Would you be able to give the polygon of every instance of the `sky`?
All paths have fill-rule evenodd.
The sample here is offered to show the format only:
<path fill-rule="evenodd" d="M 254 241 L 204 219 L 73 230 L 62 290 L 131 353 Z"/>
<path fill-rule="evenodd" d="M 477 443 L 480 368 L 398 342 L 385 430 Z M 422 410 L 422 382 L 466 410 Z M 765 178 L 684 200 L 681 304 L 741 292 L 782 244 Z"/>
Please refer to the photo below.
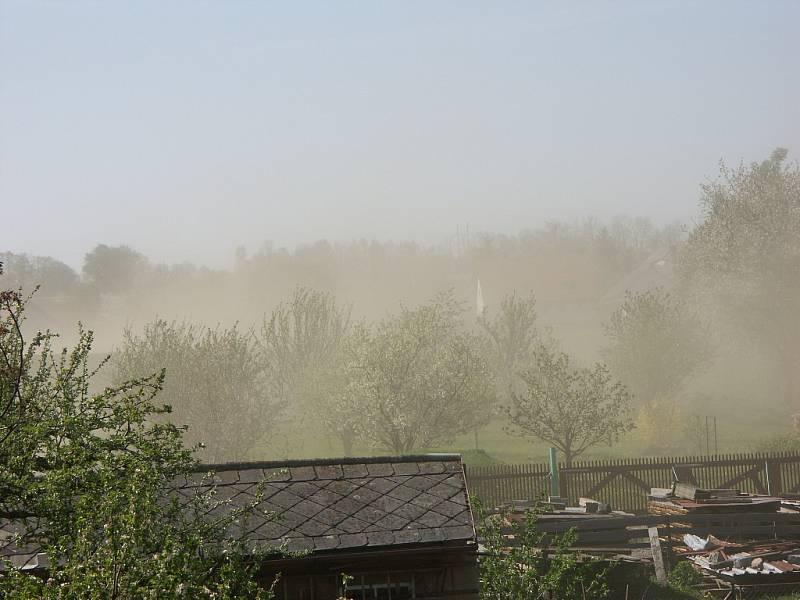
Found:
<path fill-rule="evenodd" d="M 55 256 L 79 268 L 83 255 L 98 243 L 127 244 L 160 261 L 228 266 L 238 245 L 254 250 L 266 241 L 289 247 L 316 240 L 391 239 L 436 243 L 461 228 L 513 233 L 552 221 L 625 214 L 650 217 L 657 223 L 697 219 L 700 184 L 717 172 L 720 159 L 732 164 L 765 159 L 777 145 L 789 148 L 791 157 L 800 157 L 800 1 L 644 2 L 496 2 L 442 1 L 349 2 L 162 1 L 0 0 L 0 250 Z"/>

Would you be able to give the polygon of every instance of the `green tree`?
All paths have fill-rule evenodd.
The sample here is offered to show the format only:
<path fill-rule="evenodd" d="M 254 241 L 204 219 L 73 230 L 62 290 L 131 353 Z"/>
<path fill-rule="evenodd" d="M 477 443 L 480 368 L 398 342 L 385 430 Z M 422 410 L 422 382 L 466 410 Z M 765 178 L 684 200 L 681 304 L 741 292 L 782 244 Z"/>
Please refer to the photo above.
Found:
<path fill-rule="evenodd" d="M 317 378 L 309 384 L 316 392 L 313 399 L 315 417 L 318 418 L 325 430 L 334 434 L 340 439 L 345 456 L 352 456 L 355 442 L 364 437 L 364 404 L 369 396 L 366 382 L 362 374 L 362 367 L 366 362 L 369 349 L 370 331 L 365 325 L 356 325 L 339 346 L 335 353 L 327 360 L 311 372 L 311 376 Z"/>
<path fill-rule="evenodd" d="M 173 408 L 177 421 L 188 425 L 187 442 L 204 444 L 203 457 L 213 463 L 242 458 L 257 441 L 267 441 L 285 411 L 285 403 L 280 397 L 272 380 L 265 374 L 253 337 L 240 331 L 237 326 L 210 329 L 184 322 L 179 323 L 157 320 L 144 327 L 140 334 L 129 329 L 124 332 L 122 345 L 113 355 L 113 381 L 118 383 L 165 368 L 166 380 L 160 398 Z"/>
<path fill-rule="evenodd" d="M 303 287 L 297 287 L 290 301 L 279 304 L 263 322 L 258 342 L 261 359 L 267 372 L 277 386 L 281 396 L 292 404 L 308 408 L 309 399 L 319 395 L 314 386 L 308 384 L 318 382 L 315 371 L 327 369 L 333 357 L 337 355 L 350 329 L 350 308 L 340 306 L 333 295 Z"/>
<path fill-rule="evenodd" d="M 723 165 L 718 179 L 704 186 L 701 201 L 703 219 L 692 231 L 679 259 L 679 274 L 682 285 L 709 308 L 711 314 L 726 317 L 733 331 L 744 334 L 771 352 L 780 371 L 786 403 L 800 405 L 800 246 L 800 166 L 786 162 L 786 149 L 776 149 L 766 161 L 732 169 Z"/>
<path fill-rule="evenodd" d="M 610 321 L 606 326 L 606 334 L 610 343 L 603 351 L 603 356 L 613 373 L 631 389 L 637 399 L 646 403 L 673 400 L 682 389 L 687 379 L 701 371 L 707 366 L 710 356 L 708 331 L 698 316 L 689 310 L 686 304 L 678 301 L 660 287 L 646 292 L 627 292 L 623 303 L 612 315 Z"/>
<path fill-rule="evenodd" d="M 576 368 L 567 354 L 542 345 L 534 353 L 535 365 L 522 375 L 526 386 L 525 394 L 512 394 L 511 403 L 504 408 L 511 424 L 507 429 L 509 433 L 523 437 L 532 436 L 552 445 L 563 453 L 567 465 L 588 449 L 601 443 L 612 444 L 633 427 L 630 411 L 630 394 L 622 383 L 613 379 L 607 367 L 599 363 L 592 368 Z"/>
<path fill-rule="evenodd" d="M 358 402 L 363 416 L 362 434 L 372 445 L 400 454 L 405 454 L 451 440 L 458 434 L 472 430 L 481 414 L 482 405 L 492 400 L 493 386 L 491 370 L 482 354 L 477 337 L 462 330 L 462 307 L 447 293 L 415 309 L 402 309 L 399 314 L 381 321 L 368 336 L 353 374 L 358 378 L 354 384 L 360 395 Z"/>
<path fill-rule="evenodd" d="M 488 345 L 488 357 L 495 374 L 499 397 L 505 400 L 509 399 L 512 393 L 520 391 L 522 382 L 519 374 L 531 363 L 532 354 L 538 338 L 536 302 L 533 294 L 523 297 L 517 296 L 516 292 L 512 292 L 502 300 L 495 315 L 486 308 L 478 320 L 479 324 L 487 339 Z"/>
<path fill-rule="evenodd" d="M 257 340 L 259 356 L 265 375 L 272 383 L 278 398 L 287 406 L 288 425 L 306 429 L 319 427 L 318 435 L 335 436 L 341 441 L 345 455 L 350 456 L 359 431 L 352 421 L 352 387 L 347 376 L 356 337 L 351 339 L 351 307 L 339 305 L 332 294 L 298 286 L 289 301 L 280 303 L 263 322 Z M 312 414 L 316 417 L 309 422 L 308 416 Z"/>
<path fill-rule="evenodd" d="M 118 293 L 130 290 L 135 283 L 137 278 L 149 267 L 147 257 L 127 246 L 108 246 L 104 244 L 99 244 L 90 252 L 85 255 L 82 270 L 84 278 L 100 292 L 105 293 Z"/>
<path fill-rule="evenodd" d="M 258 587 L 251 553 L 233 525 L 256 511 L 255 503 L 232 511 L 215 500 L 215 486 L 193 471 L 198 467 L 192 453 L 184 446 L 181 429 L 164 420 L 170 409 L 154 403 L 163 383 L 163 372 L 125 382 L 97 393 L 89 392 L 97 371 L 88 366 L 93 334 L 81 330 L 76 347 L 58 352 L 53 349 L 53 333 L 37 333 L 29 340 L 22 334 L 26 299 L 14 292 L 0 292 L 0 519 L 15 525 L 20 535 L 0 542 L 48 554 L 50 576 L 45 580 L 23 574 L 8 563 L 0 580 L 0 596 L 14 599 L 175 598 L 269 598 L 271 593 Z M 175 493 L 176 485 L 190 477 L 202 485 L 193 494 Z"/>
<path fill-rule="evenodd" d="M 6 253 L 0 253 L 0 257 L 6 265 L 6 282 L 5 287 L 12 289 L 33 289 L 37 286 L 42 286 L 45 295 L 50 296 L 66 295 L 74 292 L 78 282 L 78 275 L 72 268 L 60 261 L 47 256 L 32 256 L 25 254 Z"/>

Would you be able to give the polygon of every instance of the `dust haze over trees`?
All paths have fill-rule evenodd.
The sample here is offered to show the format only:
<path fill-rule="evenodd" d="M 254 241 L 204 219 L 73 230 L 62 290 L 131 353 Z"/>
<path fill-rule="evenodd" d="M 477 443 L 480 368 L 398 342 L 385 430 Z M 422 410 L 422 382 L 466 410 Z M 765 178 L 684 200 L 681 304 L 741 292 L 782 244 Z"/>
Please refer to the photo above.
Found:
<path fill-rule="evenodd" d="M 680 269 L 681 285 L 713 314 L 719 311 L 716 323 L 733 329 L 735 335 L 746 336 L 772 355 L 777 373 L 782 382 L 785 402 L 800 410 L 800 166 L 787 161 L 787 150 L 778 148 L 765 161 L 732 169 L 723 164 L 718 179 L 704 186 L 701 204 L 704 219 L 691 233 L 681 253 Z"/>
<path fill-rule="evenodd" d="M 692 309 L 683 302 L 678 301 L 660 287 L 643 292 L 626 293 L 625 301 L 611 316 L 606 328 L 609 344 L 602 351 L 602 355 L 614 372 L 624 380 L 633 391 L 639 402 L 656 402 L 676 397 L 683 387 L 687 379 L 703 369 L 710 359 L 710 351 L 707 327 Z"/>
<path fill-rule="evenodd" d="M 389 451 L 406 452 L 471 446 L 471 433 L 485 430 L 484 443 L 494 445 L 514 403 L 526 397 L 532 406 L 546 387 L 540 368 L 572 389 L 590 389 L 598 402 L 619 382 L 630 392 L 631 417 L 637 424 L 674 422 L 682 428 L 699 414 L 724 413 L 757 400 L 776 408 L 775 428 L 784 427 L 790 413 L 800 409 L 797 375 L 800 362 L 800 171 L 784 150 L 776 150 L 765 162 L 722 169 L 719 177 L 702 187 L 699 222 L 683 231 L 677 226 L 656 227 L 646 219 L 621 217 L 604 223 L 590 218 L 572 224 L 552 223 L 514 235 L 474 232 L 469 241 L 454 237 L 437 246 L 360 240 L 347 243 L 318 242 L 289 250 L 266 243 L 255 251 L 238 250 L 231 269 L 157 264 L 128 246 L 99 245 L 87 254 L 80 274 L 54 258 L 3 253 L 9 287 L 43 285 L 28 310 L 32 324 L 86 322 L 97 328 L 102 352 L 115 351 L 116 381 L 166 370 L 165 399 L 189 426 L 188 440 L 205 442 L 204 459 Z M 622 440 L 641 439 L 640 448 L 667 451 L 647 444 L 653 428 L 640 427 Z M 487 310 L 475 315 L 475 284 L 480 278 Z M 545 437 L 530 428 L 531 439 Z M 586 366 L 603 361 L 596 372 Z M 603 452 L 601 444 L 585 451 Z"/>
<path fill-rule="evenodd" d="M 346 370 L 345 356 L 351 343 L 351 308 L 340 305 L 332 294 L 298 286 L 294 291 L 290 300 L 280 303 L 270 314 L 264 316 L 256 341 L 261 364 L 265 377 L 274 382 L 278 395 L 289 409 L 289 424 L 322 435 L 318 430 L 320 423 L 340 439 L 345 455 L 351 455 L 353 442 L 357 434 L 354 421 L 348 417 L 349 411 L 343 408 L 350 405 L 336 400 L 343 400 L 349 380 L 344 378 Z M 318 415 L 318 420 L 308 421 L 308 415 Z"/>
<path fill-rule="evenodd" d="M 165 382 L 159 399 L 172 408 L 174 421 L 187 425 L 186 442 L 193 445 L 204 444 L 208 449 L 200 454 L 209 462 L 220 462 L 240 458 L 243 440 L 268 439 L 283 418 L 287 404 L 276 381 L 269 378 L 263 369 L 254 339 L 236 326 L 208 328 L 184 322 L 179 323 L 157 320 L 145 326 L 141 333 L 125 330 L 120 348 L 113 356 L 113 384 L 164 372 Z"/>
<path fill-rule="evenodd" d="M 694 376 L 703 372 L 711 360 L 711 347 L 707 325 L 688 303 L 678 300 L 661 287 L 642 292 L 626 293 L 624 302 L 614 311 L 605 327 L 608 343 L 601 350 L 601 355 L 615 375 L 625 382 L 633 393 L 638 409 L 637 425 L 641 436 L 649 440 L 645 448 L 649 452 L 664 452 L 678 450 L 681 428 L 685 431 L 693 417 L 686 416 L 679 401 L 687 383 Z"/>
<path fill-rule="evenodd" d="M 536 301 L 533 294 L 523 298 L 514 291 L 501 301 L 496 312 L 492 313 L 487 306 L 479 317 L 478 322 L 484 332 L 488 346 L 487 352 L 498 380 L 497 385 L 500 393 L 507 401 L 520 387 L 521 373 L 530 365 L 535 345 L 540 335 L 537 329 Z"/>

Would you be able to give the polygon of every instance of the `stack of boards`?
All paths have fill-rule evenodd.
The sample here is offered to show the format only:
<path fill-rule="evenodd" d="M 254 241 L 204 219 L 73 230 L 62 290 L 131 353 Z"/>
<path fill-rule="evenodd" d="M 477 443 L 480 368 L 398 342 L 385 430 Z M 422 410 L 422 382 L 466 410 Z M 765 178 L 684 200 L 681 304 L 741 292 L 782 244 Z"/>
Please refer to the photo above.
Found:
<path fill-rule="evenodd" d="M 648 500 L 648 513 L 652 514 L 671 515 L 717 513 L 764 513 L 777 512 L 781 506 L 781 498 L 748 494 L 735 489 L 708 489 L 700 488 L 690 483 L 675 482 L 671 488 L 652 488 Z"/>

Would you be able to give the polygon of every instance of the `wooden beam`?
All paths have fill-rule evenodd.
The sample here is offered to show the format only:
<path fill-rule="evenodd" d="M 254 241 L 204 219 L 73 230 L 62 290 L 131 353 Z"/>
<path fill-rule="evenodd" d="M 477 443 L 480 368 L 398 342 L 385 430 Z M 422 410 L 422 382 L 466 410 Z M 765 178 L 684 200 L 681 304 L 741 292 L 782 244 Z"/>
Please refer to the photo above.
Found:
<path fill-rule="evenodd" d="M 605 487 L 615 478 L 620 474 L 620 469 L 615 468 L 611 468 L 610 472 L 600 481 L 594 485 L 591 489 L 587 491 L 584 495 L 590 497 L 596 497 L 601 490 Z"/>
<path fill-rule="evenodd" d="M 656 578 L 657 581 L 662 584 L 668 584 L 667 575 L 658 533 L 658 529 L 655 527 L 648 528 L 648 530 L 654 565 Z"/>

